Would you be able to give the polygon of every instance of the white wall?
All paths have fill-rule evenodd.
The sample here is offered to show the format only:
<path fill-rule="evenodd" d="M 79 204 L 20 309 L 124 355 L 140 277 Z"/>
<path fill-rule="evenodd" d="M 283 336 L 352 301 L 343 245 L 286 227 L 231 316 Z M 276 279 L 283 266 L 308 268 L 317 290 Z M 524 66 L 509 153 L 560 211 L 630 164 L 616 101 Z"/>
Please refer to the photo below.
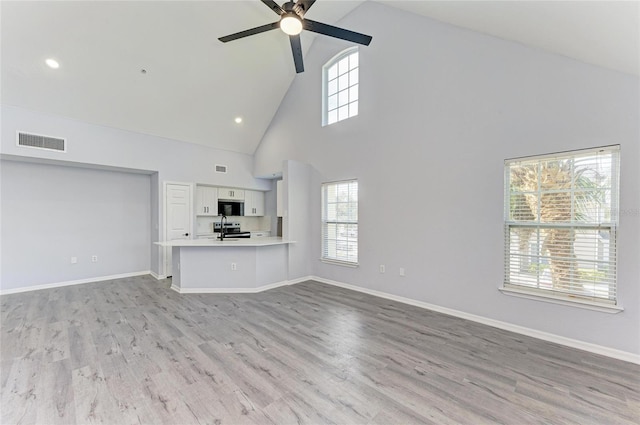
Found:
<path fill-rule="evenodd" d="M 321 128 L 321 66 L 350 44 L 319 36 L 305 59 L 305 72 L 297 76 L 255 155 L 256 176 L 281 171 L 283 160 L 291 159 L 310 164 L 321 177 L 310 179 L 308 210 L 311 250 L 320 246 L 320 182 L 354 178 L 359 179 L 359 266 L 355 269 L 311 261 L 307 272 L 323 277 L 627 352 L 640 354 L 640 148 L 639 78 L 580 63 L 573 60 L 399 11 L 367 1 L 339 24 L 374 36 L 371 45 L 360 49 L 360 116 Z M 503 160 L 509 158 L 612 144 L 621 144 L 621 212 L 619 234 L 619 299 L 625 312 L 610 314 L 505 296 L 498 291 L 503 275 Z M 386 264 L 387 273 L 379 274 L 378 265 Z M 406 268 L 406 277 L 399 277 L 399 267 Z"/>
<path fill-rule="evenodd" d="M 163 269 L 162 260 L 159 247 L 152 243 L 160 241 L 161 235 L 159 230 L 160 214 L 162 210 L 160 201 L 160 197 L 162 192 L 159 188 L 161 187 L 157 171 L 150 176 L 151 183 L 150 206 L 151 219 L 149 225 L 150 227 L 151 243 L 149 247 L 150 255 L 150 270 L 158 275 L 162 274 L 159 271 Z"/>
<path fill-rule="evenodd" d="M 193 144 L 96 125 L 7 105 L 1 105 L 2 127 L 0 131 L 0 154 L 2 158 L 30 159 L 36 161 L 54 161 L 61 165 L 99 167 L 129 171 L 143 170 L 152 175 L 151 198 L 147 200 L 151 206 L 151 222 L 143 222 L 138 225 L 151 227 L 151 241 L 164 240 L 162 225 L 163 221 L 162 209 L 163 197 L 162 185 L 163 181 L 195 182 L 206 184 L 264 190 L 270 189 L 271 181 L 253 178 L 253 156 L 215 149 Z M 20 147 L 16 145 L 16 131 L 66 138 L 68 148 L 66 153 Z M 151 260 L 145 269 L 162 276 L 161 250 L 150 242 Z M 10 214 L 9 207 L 4 201 L 4 193 L 0 193 L 0 207 L 2 211 L 2 223 L 6 223 L 5 214 Z M 213 172 L 216 164 L 228 165 L 228 173 L 222 174 Z M 13 240 L 7 239 L 3 228 L 1 239 L 4 247 L 15 244 Z M 64 275 L 52 275 L 51 280 L 62 282 Z M 2 269 L 7 266 L 3 252 Z M 4 187 L 11 184 L 5 181 Z M 5 281 L 0 284 L 4 289 Z M 53 250 L 55 245 L 48 245 Z M 6 281 L 6 285 L 14 285 Z"/>
<path fill-rule="evenodd" d="M 3 105 L 0 150 L 3 155 L 15 155 L 124 168 L 155 171 L 159 172 L 161 181 L 167 180 L 267 190 L 270 182 L 253 178 L 253 160 L 252 156 L 154 136 L 126 131 L 92 124 L 6 105 Z M 16 131 L 21 131 L 67 138 L 68 151 L 63 153 L 25 148 L 16 146 Z M 228 173 L 224 174 L 214 172 L 215 164 L 228 165 Z"/>
<path fill-rule="evenodd" d="M 288 254 L 288 276 L 290 280 L 301 278 L 309 275 L 311 262 L 319 259 L 319 251 L 314 252 L 311 247 L 311 232 L 315 224 L 313 215 L 308 213 L 312 194 L 309 190 L 314 170 L 307 164 L 294 161 L 286 161 L 283 165 L 283 205 L 286 206 L 283 213 L 283 237 L 296 242 L 289 245 Z"/>
<path fill-rule="evenodd" d="M 11 161 L 1 161 L 0 174 L 2 189 L 2 291 L 10 291 L 16 289 L 92 278 L 149 271 L 150 261 L 150 175 L 137 174 Z M 99 258 L 97 262 L 90 261 L 93 254 Z M 71 264 L 71 257 L 77 257 L 77 264 Z"/>

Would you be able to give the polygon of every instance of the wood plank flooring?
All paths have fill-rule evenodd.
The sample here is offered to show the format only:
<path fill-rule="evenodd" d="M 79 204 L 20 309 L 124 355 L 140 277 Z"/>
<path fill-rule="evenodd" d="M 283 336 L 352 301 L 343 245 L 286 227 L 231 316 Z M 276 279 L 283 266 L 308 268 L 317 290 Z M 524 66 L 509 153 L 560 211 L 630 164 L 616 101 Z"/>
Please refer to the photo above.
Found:
<path fill-rule="evenodd" d="M 258 294 L 180 295 L 169 289 L 169 282 L 141 277 L 1 296 L 0 403 L 2 424 L 461 424 L 637 424 L 640 417 L 640 366 L 576 350 L 426 310 L 311 281 Z"/>

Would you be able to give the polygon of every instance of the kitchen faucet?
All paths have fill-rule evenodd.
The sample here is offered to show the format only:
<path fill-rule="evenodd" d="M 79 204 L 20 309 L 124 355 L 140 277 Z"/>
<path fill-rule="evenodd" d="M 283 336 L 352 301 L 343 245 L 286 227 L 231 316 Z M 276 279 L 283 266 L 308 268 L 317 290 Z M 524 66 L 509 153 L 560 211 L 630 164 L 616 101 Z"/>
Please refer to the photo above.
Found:
<path fill-rule="evenodd" d="M 224 214 L 220 214 L 221 218 L 220 225 L 220 235 L 218 239 L 222 241 L 224 240 L 225 228 L 223 222 L 225 223 L 227 222 L 227 218 Z"/>

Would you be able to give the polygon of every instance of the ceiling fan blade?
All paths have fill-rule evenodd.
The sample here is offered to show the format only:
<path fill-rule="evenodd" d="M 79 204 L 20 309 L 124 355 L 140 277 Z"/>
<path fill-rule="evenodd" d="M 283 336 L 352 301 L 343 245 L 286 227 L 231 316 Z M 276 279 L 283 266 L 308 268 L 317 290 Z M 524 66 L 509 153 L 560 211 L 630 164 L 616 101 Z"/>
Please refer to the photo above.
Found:
<path fill-rule="evenodd" d="M 315 2 L 317 0 L 298 0 L 296 3 L 295 8 L 298 14 L 304 15 L 311 7 Z"/>
<path fill-rule="evenodd" d="M 303 19 L 303 29 L 329 36 L 342 39 L 367 46 L 371 43 L 372 37 L 367 35 L 329 25 L 307 19 Z"/>
<path fill-rule="evenodd" d="M 277 14 L 280 15 L 281 15 L 285 12 L 284 11 L 275 1 L 271 0 L 260 0 Z"/>
<path fill-rule="evenodd" d="M 304 72 L 304 68 L 302 51 L 300 38 L 299 34 L 297 35 L 290 35 L 290 40 L 296 72 L 297 73 Z"/>
<path fill-rule="evenodd" d="M 279 21 L 272 23 L 250 29 L 229 35 L 219 38 L 220 41 L 225 43 L 231 41 L 257 34 L 278 28 L 280 23 Z"/>

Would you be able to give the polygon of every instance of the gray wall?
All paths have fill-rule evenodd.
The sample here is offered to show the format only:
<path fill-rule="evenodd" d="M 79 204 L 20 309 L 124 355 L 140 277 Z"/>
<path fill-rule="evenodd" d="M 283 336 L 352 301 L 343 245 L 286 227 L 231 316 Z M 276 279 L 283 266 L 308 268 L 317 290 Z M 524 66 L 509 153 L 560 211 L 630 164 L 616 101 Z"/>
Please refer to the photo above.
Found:
<path fill-rule="evenodd" d="M 148 271 L 150 262 L 150 176 L 146 175 L 2 160 L 0 170 L 2 189 L 2 290 L 6 290 L 113 275 Z M 98 262 L 90 262 L 93 255 L 98 255 Z M 71 264 L 71 257 L 77 257 L 77 264 Z"/>
<path fill-rule="evenodd" d="M 283 165 L 283 203 L 286 207 L 283 213 L 283 237 L 296 242 L 289 245 L 288 278 L 291 280 L 309 276 L 312 262 L 319 259 L 319 252 L 311 250 L 311 229 L 315 228 L 314 216 L 309 213 L 309 205 L 312 194 L 309 190 L 314 170 L 307 164 L 294 161 L 286 161 Z"/>
<path fill-rule="evenodd" d="M 204 146 L 101 126 L 6 105 L 2 105 L 2 122 L 0 152 L 4 155 L 13 155 L 123 168 L 156 171 L 160 173 L 160 182 L 167 180 L 240 187 L 263 190 L 269 190 L 269 181 L 253 178 L 253 156 L 209 148 Z M 23 131 L 51 136 L 67 138 L 68 149 L 66 153 L 32 149 L 16 146 L 16 131 Z M 228 165 L 228 174 L 222 174 L 213 172 L 215 164 Z"/>
<path fill-rule="evenodd" d="M 52 161 L 60 165 L 97 167 L 135 171 L 143 170 L 151 175 L 151 195 L 146 197 L 152 212 L 151 219 L 137 224 L 151 230 L 151 239 L 146 249 L 151 251 L 151 259 L 144 269 L 162 275 L 163 271 L 160 248 L 150 242 L 163 240 L 163 181 L 190 182 L 264 190 L 271 189 L 271 181 L 253 178 L 253 156 L 215 149 L 193 144 L 96 125 L 7 105 L 1 105 L 2 127 L 0 131 L 0 153 L 2 158 L 38 161 Z M 66 138 L 68 149 L 66 153 L 27 148 L 16 146 L 16 131 L 22 131 L 51 136 Z M 9 205 L 4 202 L 4 192 L 0 192 L 0 206 L 3 224 L 7 223 L 3 216 L 11 213 Z M 15 241 L 6 234 L 3 226 L 0 238 L 3 247 L 15 246 Z M 228 174 L 222 174 L 214 172 L 215 164 L 228 165 Z M 55 282 L 63 282 L 66 276 L 51 274 L 50 279 Z M 1 281 L 0 288 L 15 287 L 14 283 Z M 0 270 L 7 266 L 3 250 Z M 55 250 L 55 244 L 43 241 L 51 250 Z M 13 182 L 4 182 L 3 186 L 9 187 Z M 0 276 L 6 276 L 4 270 Z"/>
<path fill-rule="evenodd" d="M 151 242 L 149 246 L 150 256 L 150 270 L 159 275 L 160 275 L 159 271 L 162 270 L 162 261 L 161 250 L 152 242 L 159 242 L 161 237 L 160 233 L 160 213 L 162 209 L 160 201 L 160 198 L 162 191 L 160 190 L 161 184 L 159 180 L 159 175 L 157 172 L 150 175 L 151 185 L 151 198 L 150 202 L 151 208 L 151 219 L 149 224 L 150 228 Z"/>
<path fill-rule="evenodd" d="M 354 269 L 316 262 L 309 263 L 310 274 L 441 306 L 635 354 L 640 354 L 640 137 L 639 78 L 612 71 L 399 11 L 367 1 L 339 24 L 374 36 L 371 45 L 360 49 L 360 116 L 321 128 L 321 66 L 350 44 L 319 36 L 305 58 L 305 72 L 297 76 L 256 153 L 255 175 L 266 175 L 282 170 L 282 161 L 290 159 L 310 164 L 321 177 L 310 179 L 308 214 L 312 255 L 320 248 L 320 182 L 356 178 L 360 181 L 359 254 L 360 267 Z M 621 144 L 621 212 L 619 234 L 619 299 L 625 312 L 610 314 L 512 297 L 499 293 L 503 274 L 503 160 L 509 158 L 612 144 Z M 386 265 L 387 273 L 378 273 L 379 264 Z M 399 267 L 406 268 L 406 277 L 399 277 Z"/>

